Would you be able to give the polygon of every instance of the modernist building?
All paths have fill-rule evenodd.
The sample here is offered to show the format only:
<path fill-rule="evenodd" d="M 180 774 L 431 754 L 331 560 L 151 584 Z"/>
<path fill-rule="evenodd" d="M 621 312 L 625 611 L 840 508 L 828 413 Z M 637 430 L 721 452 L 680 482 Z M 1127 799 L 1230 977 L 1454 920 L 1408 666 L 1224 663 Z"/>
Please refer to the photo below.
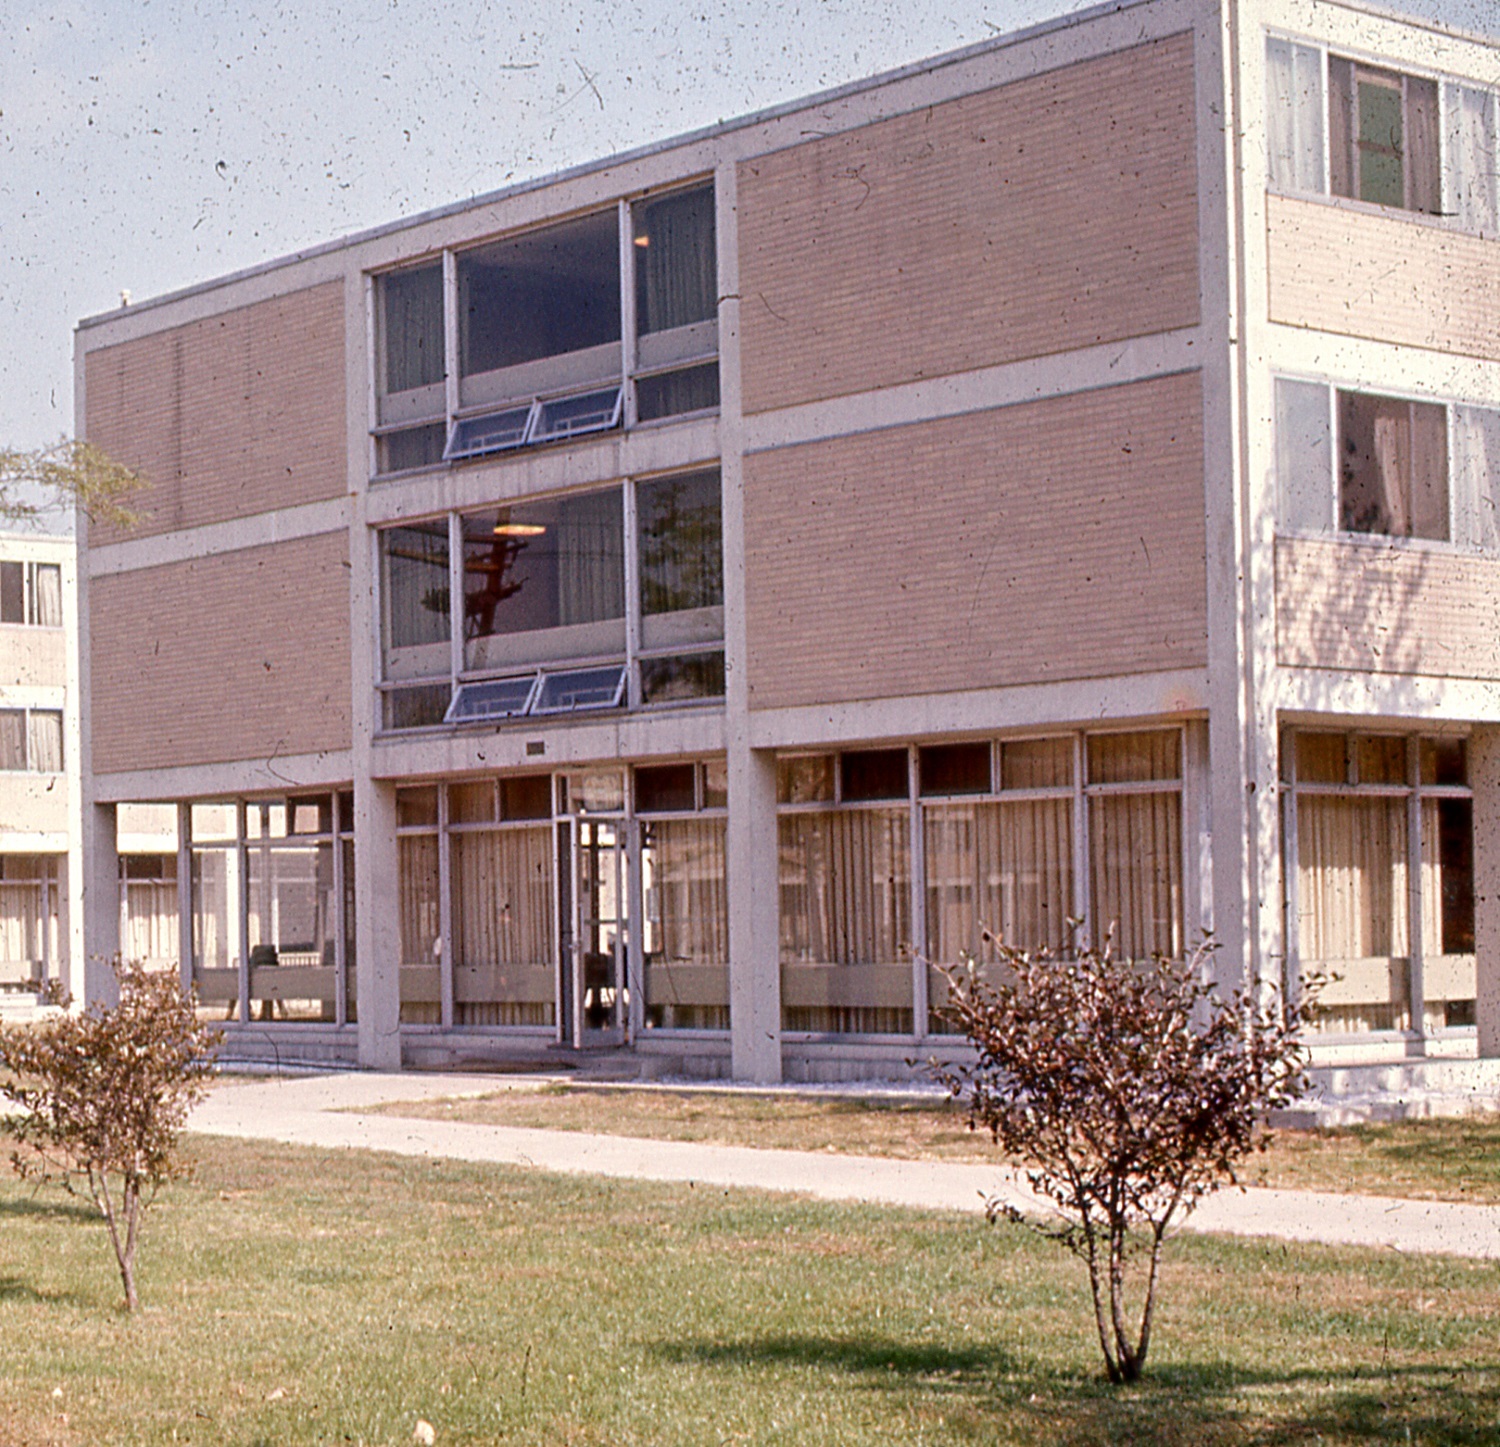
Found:
<path fill-rule="evenodd" d="M 128 535 L 90 529 L 83 548 L 84 846 L 90 955 L 116 947 L 119 805 L 176 806 L 182 971 L 241 1054 L 398 1065 L 628 1047 L 649 1067 L 763 1080 L 877 1074 L 944 1047 L 941 985 L 924 962 L 979 953 L 981 923 L 1022 944 L 1062 943 L 1070 917 L 1129 953 L 1180 952 L 1211 928 L 1224 981 L 1330 975 L 1314 1037 L 1323 1061 L 1500 1054 L 1500 231 L 1495 170 L 1497 49 L 1479 39 L 1331 0 L 1148 0 L 1102 7 L 812 99 L 391 225 L 81 324 L 76 355 L 79 429 L 153 480 L 144 524 Z"/>

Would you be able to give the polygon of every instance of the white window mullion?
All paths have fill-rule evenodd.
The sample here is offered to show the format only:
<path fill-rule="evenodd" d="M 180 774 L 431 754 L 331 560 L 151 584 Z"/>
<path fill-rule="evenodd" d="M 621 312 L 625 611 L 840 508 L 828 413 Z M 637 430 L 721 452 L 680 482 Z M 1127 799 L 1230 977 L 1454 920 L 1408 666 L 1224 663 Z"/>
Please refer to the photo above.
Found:
<path fill-rule="evenodd" d="M 925 841 L 919 792 L 919 750 L 913 744 L 908 750 L 910 887 L 909 916 L 911 921 L 913 982 L 913 1035 L 921 1040 L 927 1035 L 929 1022 L 929 972 L 927 958 Z"/>
<path fill-rule="evenodd" d="M 1079 947 L 1086 947 L 1095 942 L 1096 933 L 1092 913 L 1088 816 L 1088 801 L 1085 784 L 1087 759 L 1084 736 L 1080 733 L 1073 735 L 1073 770 L 1074 780 L 1073 803 L 1073 859 L 1075 915 L 1084 922 L 1077 941 Z"/>
<path fill-rule="evenodd" d="M 439 911 L 440 1018 L 443 1029 L 452 1029 L 454 1022 L 453 958 L 454 922 L 452 902 L 452 887 L 450 820 L 447 784 L 439 784 L 437 789 L 438 821 Z"/>

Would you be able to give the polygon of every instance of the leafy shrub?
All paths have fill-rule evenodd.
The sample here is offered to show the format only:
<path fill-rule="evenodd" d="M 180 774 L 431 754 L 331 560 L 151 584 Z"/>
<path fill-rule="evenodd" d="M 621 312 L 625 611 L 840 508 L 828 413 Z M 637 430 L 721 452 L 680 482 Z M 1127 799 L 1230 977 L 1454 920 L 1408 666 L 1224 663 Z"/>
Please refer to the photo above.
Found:
<path fill-rule="evenodd" d="M 1210 944 L 1186 960 L 1121 961 L 1109 945 L 1061 954 L 1022 951 L 997 942 L 998 959 L 989 984 L 972 967 L 949 971 L 950 1012 L 978 1050 L 977 1061 L 935 1071 L 954 1095 L 966 1101 L 971 1128 L 987 1130 L 1056 1213 L 1038 1222 L 992 1200 L 989 1215 L 1023 1220 L 1083 1259 L 1089 1274 L 1098 1334 L 1110 1382 L 1136 1381 L 1147 1357 L 1163 1238 L 1203 1196 L 1236 1179 L 1236 1166 L 1262 1144 L 1265 1113 L 1288 1105 L 1307 1090 L 1298 1005 L 1250 990 L 1225 998 L 1205 980 Z M 1138 1320 L 1132 1324 L 1126 1302 L 1127 1260 L 1135 1249 L 1144 1248 L 1145 1265 Z"/>
<path fill-rule="evenodd" d="M 81 1180 L 107 1226 L 121 1275 L 127 1311 L 136 1309 L 135 1258 L 142 1211 L 164 1184 L 183 1173 L 177 1152 L 178 1138 L 191 1106 L 202 1097 L 214 1069 L 214 1054 L 221 1035 L 198 1020 L 194 999 L 183 994 L 176 975 L 115 962 L 120 1002 L 0 1030 L 0 1095 L 21 1109 L 2 1123 L 16 1143 L 11 1162 L 22 1179 L 58 1183 L 76 1195 Z"/>

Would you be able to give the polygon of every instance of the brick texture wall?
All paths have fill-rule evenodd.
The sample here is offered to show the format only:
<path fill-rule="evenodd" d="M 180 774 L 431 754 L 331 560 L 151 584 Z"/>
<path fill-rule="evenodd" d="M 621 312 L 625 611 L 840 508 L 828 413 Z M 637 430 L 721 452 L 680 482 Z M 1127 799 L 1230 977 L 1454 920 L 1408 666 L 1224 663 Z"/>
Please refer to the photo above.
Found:
<path fill-rule="evenodd" d="M 1274 322 L 1500 361 L 1500 242 L 1449 231 L 1403 217 L 1370 214 L 1331 204 L 1267 196 L 1269 311 Z"/>
<path fill-rule="evenodd" d="M 1500 561 L 1457 553 L 1338 540 L 1280 539 L 1276 542 L 1277 656 L 1282 665 L 1382 673 L 1485 679 L 1500 678 L 1500 629 L 1495 600 L 1500 596 Z"/>
<path fill-rule="evenodd" d="M 1206 662 L 1206 591 L 1201 388 L 1197 373 L 754 454 L 744 464 L 751 706 L 805 705 L 1200 666 Z"/>
<path fill-rule="evenodd" d="M 344 428 L 345 372 L 342 285 L 330 283 L 238 309 L 135 340 L 89 352 L 86 361 L 86 436 L 146 475 L 152 485 L 138 505 L 144 520 L 129 536 L 143 536 L 228 520 L 273 509 L 341 496 L 346 490 Z M 95 545 L 119 540 L 119 534 L 92 528 L 89 540 Z"/>
<path fill-rule="evenodd" d="M 350 747 L 350 611 L 347 533 L 333 533 L 97 578 L 89 584 L 94 768 L 102 773 L 342 749 Z"/>
<path fill-rule="evenodd" d="M 1195 324 L 1199 316 L 1193 45 L 1185 33 L 741 163 L 739 174 L 743 404 L 749 413 Z"/>

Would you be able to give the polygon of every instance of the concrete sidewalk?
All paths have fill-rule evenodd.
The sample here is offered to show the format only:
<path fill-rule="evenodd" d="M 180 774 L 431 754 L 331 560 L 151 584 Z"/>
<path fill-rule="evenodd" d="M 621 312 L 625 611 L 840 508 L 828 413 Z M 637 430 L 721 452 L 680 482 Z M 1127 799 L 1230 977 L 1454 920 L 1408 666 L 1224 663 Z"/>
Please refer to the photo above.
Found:
<path fill-rule="evenodd" d="M 1035 1211 L 1039 1204 L 1013 1170 L 1001 1166 L 903 1160 L 725 1146 L 556 1131 L 478 1125 L 363 1113 L 360 1109 L 397 1101 L 415 1101 L 538 1087 L 542 1082 L 513 1077 L 358 1073 L 222 1082 L 194 1112 L 188 1128 L 205 1133 L 329 1148 L 367 1149 L 403 1155 L 501 1163 L 564 1173 L 798 1193 L 824 1199 L 979 1213 L 990 1196 Z M 1224 1191 L 1204 1202 L 1184 1225 L 1184 1230 L 1500 1259 L 1500 1207 L 1313 1192 L 1250 1189 Z"/>

